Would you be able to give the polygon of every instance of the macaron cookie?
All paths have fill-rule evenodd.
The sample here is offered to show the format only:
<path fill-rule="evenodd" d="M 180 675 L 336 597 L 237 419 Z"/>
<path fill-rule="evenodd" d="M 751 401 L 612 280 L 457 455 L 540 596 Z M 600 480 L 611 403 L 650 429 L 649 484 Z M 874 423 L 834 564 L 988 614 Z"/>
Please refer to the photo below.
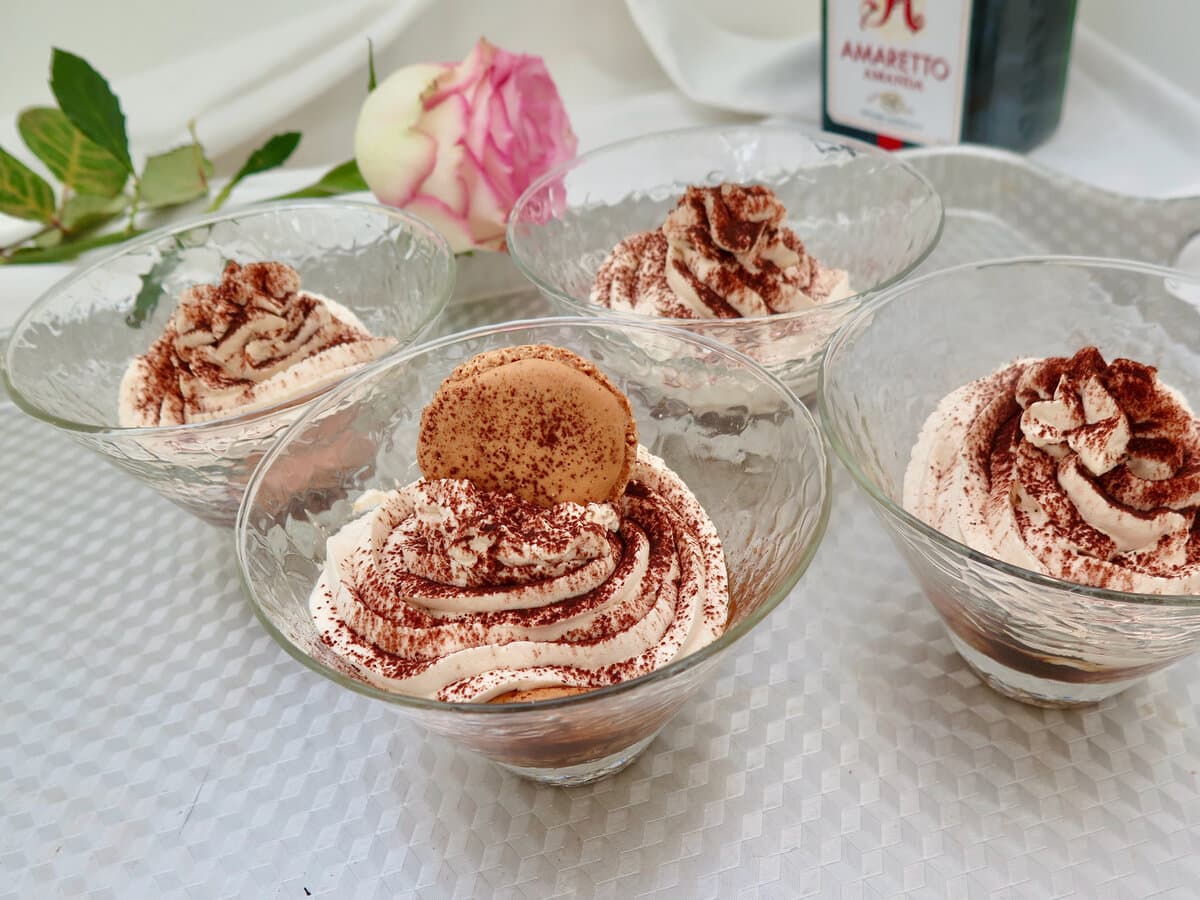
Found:
<path fill-rule="evenodd" d="M 561 502 L 613 502 L 623 494 L 637 456 L 638 432 L 628 399 L 596 365 L 566 349 L 549 345 L 525 345 L 484 352 L 461 364 L 447 377 L 422 413 L 417 449 L 418 464 L 426 479 L 468 479 L 482 490 L 509 492 L 545 508 Z"/>

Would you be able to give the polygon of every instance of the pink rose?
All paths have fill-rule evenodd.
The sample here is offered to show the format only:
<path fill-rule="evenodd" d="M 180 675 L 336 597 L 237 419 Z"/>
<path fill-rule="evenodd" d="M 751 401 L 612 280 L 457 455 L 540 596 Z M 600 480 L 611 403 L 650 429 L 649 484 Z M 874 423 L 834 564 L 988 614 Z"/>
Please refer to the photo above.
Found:
<path fill-rule="evenodd" d="M 377 85 L 362 107 L 355 134 L 355 154 L 363 177 L 380 202 L 409 210 L 440 228 L 457 252 L 476 247 L 503 249 L 505 224 L 516 199 L 533 180 L 554 166 L 575 156 L 577 142 L 561 100 L 541 57 L 509 53 L 481 39 L 461 64 L 419 64 L 402 68 Z"/>

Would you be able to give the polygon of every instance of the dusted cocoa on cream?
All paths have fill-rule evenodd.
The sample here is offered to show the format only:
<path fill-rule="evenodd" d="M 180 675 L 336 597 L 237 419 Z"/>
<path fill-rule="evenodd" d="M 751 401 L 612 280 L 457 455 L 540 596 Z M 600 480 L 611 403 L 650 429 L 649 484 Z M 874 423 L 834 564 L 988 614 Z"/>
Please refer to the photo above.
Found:
<path fill-rule="evenodd" d="M 1146 593 L 1181 594 L 1200 592 L 1200 531 L 1195 527 L 1200 500 L 1200 422 L 1178 393 L 1158 380 L 1156 369 L 1124 358 L 1107 363 L 1095 347 L 1086 347 L 1071 357 L 1018 361 L 949 394 L 924 424 L 905 475 L 904 507 L 943 533 L 987 555 L 1033 571 L 1091 586 Z"/>
<path fill-rule="evenodd" d="M 352 312 L 334 301 L 302 290 L 299 273 L 280 262 L 242 264 L 228 262 L 218 285 L 196 285 L 185 290 L 163 333 L 145 354 L 132 360 L 119 387 L 119 421 L 124 428 L 187 424 L 240 414 L 300 397 L 344 375 L 396 345 L 393 338 L 372 336 Z"/>
<path fill-rule="evenodd" d="M 851 295 L 846 271 L 824 267 L 808 252 L 795 232 L 784 224 L 786 210 L 773 191 L 764 186 L 727 184 L 712 188 L 689 187 L 660 229 L 635 234 L 618 243 L 597 271 L 590 301 L 613 309 L 669 318 L 737 318 L 793 312 Z"/>

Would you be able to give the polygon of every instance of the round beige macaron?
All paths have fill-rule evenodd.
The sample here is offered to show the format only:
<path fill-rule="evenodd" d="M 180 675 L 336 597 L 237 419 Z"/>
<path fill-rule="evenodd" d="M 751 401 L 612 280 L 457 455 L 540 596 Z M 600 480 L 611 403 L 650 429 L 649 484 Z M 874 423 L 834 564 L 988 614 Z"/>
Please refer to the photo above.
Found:
<path fill-rule="evenodd" d="M 560 502 L 609 502 L 622 496 L 637 454 L 638 434 L 628 399 L 594 364 L 566 349 L 548 345 L 526 345 L 485 352 L 460 365 L 446 379 L 422 414 L 416 456 L 425 479 L 468 479 L 482 490 L 508 492 L 546 508 Z"/>

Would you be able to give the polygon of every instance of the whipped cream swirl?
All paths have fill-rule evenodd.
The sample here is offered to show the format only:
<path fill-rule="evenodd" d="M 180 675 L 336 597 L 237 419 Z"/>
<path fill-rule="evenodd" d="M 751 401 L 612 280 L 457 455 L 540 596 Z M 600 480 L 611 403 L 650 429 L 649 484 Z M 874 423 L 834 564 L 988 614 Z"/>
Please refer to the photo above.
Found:
<path fill-rule="evenodd" d="M 949 536 L 985 554 L 1028 569 L 1083 584 L 1127 591 L 1168 594 L 1200 592 L 1200 536 L 1196 516 L 1200 503 L 1200 423 L 1177 392 L 1159 382 L 1155 368 L 1120 358 L 1108 365 L 1095 347 L 1086 347 L 1072 357 L 1019 361 L 953 392 L 942 401 L 924 425 L 905 476 L 904 507 Z"/>
<path fill-rule="evenodd" d="M 325 569 L 311 597 L 311 612 L 323 640 L 363 679 L 391 691 L 447 701 L 484 702 L 511 691 L 560 686 L 591 689 L 638 677 L 712 642 L 724 629 L 728 613 L 728 590 L 721 542 L 710 520 L 684 483 L 657 458 L 640 448 L 632 479 L 619 503 L 562 503 L 543 509 L 508 493 L 481 491 L 465 480 L 421 480 L 389 492 L 368 492 L 359 503 L 374 507 L 328 539 Z"/>
<path fill-rule="evenodd" d="M 332 300 L 300 290 L 300 275 L 284 263 L 254 263 L 244 266 L 229 261 L 219 285 L 196 285 L 185 290 L 163 333 L 144 355 L 133 359 L 119 388 L 119 422 L 126 427 L 173 425 L 205 421 L 272 405 L 315 389 L 372 360 L 395 344 L 394 338 L 374 338 L 351 311 Z"/>
<path fill-rule="evenodd" d="M 618 243 L 597 272 L 590 301 L 610 308 L 673 318 L 736 318 L 796 311 L 851 295 L 846 271 L 822 267 L 805 249 L 797 234 L 782 223 L 787 212 L 772 190 L 764 186 L 726 184 L 712 188 L 689 187 L 660 230 L 636 234 Z"/>

